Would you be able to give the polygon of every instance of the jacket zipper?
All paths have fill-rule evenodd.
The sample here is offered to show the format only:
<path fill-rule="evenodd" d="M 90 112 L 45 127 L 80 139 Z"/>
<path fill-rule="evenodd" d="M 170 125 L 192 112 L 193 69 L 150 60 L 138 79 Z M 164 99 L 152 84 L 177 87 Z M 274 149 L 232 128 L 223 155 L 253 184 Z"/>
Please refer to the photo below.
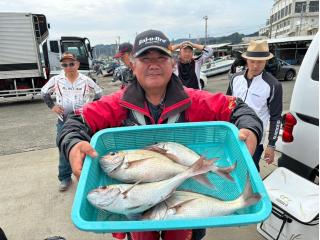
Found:
<path fill-rule="evenodd" d="M 247 98 L 248 91 L 252 83 L 253 78 L 252 80 L 248 80 L 245 78 L 247 83 L 247 88 L 244 100 L 244 102 L 246 102 L 246 98 Z M 251 82 L 250 85 L 248 81 L 252 81 Z"/>

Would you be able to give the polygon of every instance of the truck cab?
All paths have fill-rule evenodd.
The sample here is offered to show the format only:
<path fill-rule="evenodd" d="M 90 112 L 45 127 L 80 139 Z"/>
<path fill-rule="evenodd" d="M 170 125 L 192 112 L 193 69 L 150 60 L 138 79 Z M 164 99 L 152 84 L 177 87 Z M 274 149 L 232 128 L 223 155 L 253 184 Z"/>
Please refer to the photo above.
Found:
<path fill-rule="evenodd" d="M 90 42 L 88 38 L 74 37 L 69 36 L 67 37 L 62 37 L 59 39 L 51 39 L 47 40 L 46 44 L 43 45 L 43 48 L 45 64 L 49 68 L 50 76 L 58 75 L 62 70 L 60 63 L 60 60 L 62 53 L 67 51 L 75 54 L 80 62 L 80 66 L 79 71 L 84 74 L 90 76 L 92 68 L 92 48 Z"/>

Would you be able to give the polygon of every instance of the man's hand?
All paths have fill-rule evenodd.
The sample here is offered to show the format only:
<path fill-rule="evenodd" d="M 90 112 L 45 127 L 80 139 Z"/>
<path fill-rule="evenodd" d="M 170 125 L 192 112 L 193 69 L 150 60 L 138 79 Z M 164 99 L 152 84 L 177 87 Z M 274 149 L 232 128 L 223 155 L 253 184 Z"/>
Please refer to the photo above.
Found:
<path fill-rule="evenodd" d="M 254 154 L 257 144 L 257 138 L 253 131 L 252 131 L 248 129 L 242 128 L 239 132 L 239 139 L 245 141 L 245 142 L 250 153 L 252 155 Z"/>
<path fill-rule="evenodd" d="M 264 160 L 268 163 L 266 164 L 270 164 L 274 162 L 274 154 L 275 156 L 274 150 L 275 152 L 274 148 L 273 148 L 269 146 L 265 149 Z"/>
<path fill-rule="evenodd" d="M 62 115 L 64 111 L 63 107 L 61 106 L 55 105 L 51 110 L 59 115 Z"/>
<path fill-rule="evenodd" d="M 92 157 L 93 158 L 97 157 L 99 155 L 97 153 L 87 141 L 82 141 L 74 145 L 70 151 L 69 156 L 69 160 L 72 170 L 73 173 L 76 177 L 79 180 L 82 169 L 83 162 L 86 155 L 88 155 Z"/>

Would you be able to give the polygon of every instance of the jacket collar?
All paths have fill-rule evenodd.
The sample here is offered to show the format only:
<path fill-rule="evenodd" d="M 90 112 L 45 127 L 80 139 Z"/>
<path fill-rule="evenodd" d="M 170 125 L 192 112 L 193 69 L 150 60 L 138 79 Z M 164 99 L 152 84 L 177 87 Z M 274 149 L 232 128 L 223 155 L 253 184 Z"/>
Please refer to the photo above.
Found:
<path fill-rule="evenodd" d="M 166 96 L 164 102 L 164 106 L 163 115 L 168 115 L 174 114 L 178 112 L 181 112 L 185 110 L 190 106 L 191 102 L 186 92 L 185 92 L 182 84 L 178 77 L 173 73 L 167 87 Z M 126 107 L 136 110 L 144 112 L 146 108 L 146 104 L 145 93 L 143 89 L 135 77 L 132 82 L 126 88 L 122 98 L 122 104 Z"/>

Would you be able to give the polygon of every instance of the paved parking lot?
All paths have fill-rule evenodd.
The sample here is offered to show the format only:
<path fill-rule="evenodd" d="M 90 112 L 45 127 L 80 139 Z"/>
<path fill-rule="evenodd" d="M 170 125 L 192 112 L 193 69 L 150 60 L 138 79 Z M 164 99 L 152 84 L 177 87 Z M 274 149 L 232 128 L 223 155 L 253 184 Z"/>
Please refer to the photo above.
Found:
<path fill-rule="evenodd" d="M 85 233 L 75 228 L 71 223 L 70 214 L 73 198 L 76 188 L 76 182 L 68 192 L 62 194 L 58 192 L 57 169 L 57 150 L 55 146 L 55 126 L 56 118 L 41 100 L 0 104 L 0 148 L 0 225 L 5 231 L 9 239 L 43 239 L 50 236 L 60 235 L 69 240 L 111 239 L 109 235 Z M 209 229 L 205 239 L 233 239 L 242 240 L 253 239 L 258 240 L 263 238 L 255 231 L 256 225 L 216 229 Z M 214 92 L 220 91 L 225 92 L 228 85 L 226 73 L 209 79 L 206 90 Z M 294 82 L 283 82 L 284 94 L 284 110 L 288 109 L 290 98 L 294 83 Z M 119 88 L 119 83 L 111 83 L 110 78 L 99 78 L 98 83 L 104 87 L 105 94 Z M 267 166 L 262 161 L 262 177 L 272 172 L 276 165 Z"/>

